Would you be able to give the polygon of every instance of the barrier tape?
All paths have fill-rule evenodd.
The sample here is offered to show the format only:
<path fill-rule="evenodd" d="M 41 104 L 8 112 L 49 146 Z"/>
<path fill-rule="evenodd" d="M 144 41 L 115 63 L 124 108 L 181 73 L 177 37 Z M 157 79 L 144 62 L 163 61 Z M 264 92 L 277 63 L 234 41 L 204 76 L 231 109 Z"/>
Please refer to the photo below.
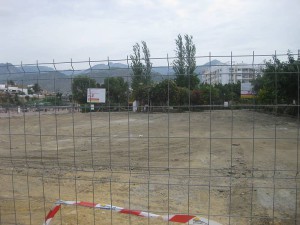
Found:
<path fill-rule="evenodd" d="M 163 216 L 147 212 L 136 210 L 127 209 L 116 206 L 110 205 L 106 205 L 98 204 L 90 202 L 78 201 L 66 201 L 60 200 L 56 202 L 55 201 L 55 206 L 51 209 L 47 215 L 43 224 L 44 225 L 50 225 L 51 220 L 52 220 L 61 207 L 61 205 L 74 205 L 86 207 L 106 210 L 110 210 L 116 212 L 124 214 L 129 214 L 141 217 L 150 218 L 159 218 L 165 221 L 175 222 L 180 223 L 187 223 L 190 225 L 221 225 L 221 224 L 211 220 L 197 216 L 184 214 L 168 215 Z"/>

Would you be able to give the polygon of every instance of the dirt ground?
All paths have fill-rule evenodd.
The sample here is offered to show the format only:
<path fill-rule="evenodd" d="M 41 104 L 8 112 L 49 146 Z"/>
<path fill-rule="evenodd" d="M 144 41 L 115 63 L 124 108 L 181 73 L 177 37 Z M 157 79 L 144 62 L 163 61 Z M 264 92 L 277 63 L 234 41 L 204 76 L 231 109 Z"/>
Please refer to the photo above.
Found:
<path fill-rule="evenodd" d="M 88 201 L 155 213 L 160 215 L 175 214 L 191 214 L 209 218 L 223 224 L 256 224 L 260 225 L 271 224 L 300 224 L 300 204 L 299 153 L 299 122 L 294 118 L 281 117 L 248 110 L 221 110 L 213 111 L 174 113 L 160 113 L 104 112 L 93 113 L 47 112 L 28 112 L 21 114 L 0 114 L 0 224 L 42 224 L 45 216 L 57 199 L 67 200 Z M 62 224 L 123 224 L 169 224 L 158 219 L 148 219 L 101 210 L 71 206 L 62 206 L 62 210 L 56 215 L 51 224 L 55 225 Z"/>

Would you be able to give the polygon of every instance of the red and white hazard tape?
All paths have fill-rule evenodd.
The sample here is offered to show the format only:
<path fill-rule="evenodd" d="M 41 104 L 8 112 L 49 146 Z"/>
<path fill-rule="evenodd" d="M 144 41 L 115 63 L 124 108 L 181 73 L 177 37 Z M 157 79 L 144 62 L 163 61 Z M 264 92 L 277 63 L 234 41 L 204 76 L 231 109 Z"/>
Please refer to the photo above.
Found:
<path fill-rule="evenodd" d="M 50 225 L 51 221 L 59 210 L 62 204 L 63 205 L 74 205 L 86 207 L 113 211 L 124 214 L 129 214 L 147 218 L 159 218 L 165 221 L 175 222 L 180 223 L 187 223 L 190 225 L 198 224 L 203 225 L 221 225 L 221 224 L 211 220 L 204 218 L 196 216 L 183 214 L 173 215 L 169 215 L 163 216 L 147 212 L 136 210 L 127 209 L 116 206 L 110 205 L 106 205 L 98 204 L 90 202 L 77 201 L 66 201 L 60 200 L 55 203 L 55 205 L 46 216 L 45 221 L 43 225 Z"/>

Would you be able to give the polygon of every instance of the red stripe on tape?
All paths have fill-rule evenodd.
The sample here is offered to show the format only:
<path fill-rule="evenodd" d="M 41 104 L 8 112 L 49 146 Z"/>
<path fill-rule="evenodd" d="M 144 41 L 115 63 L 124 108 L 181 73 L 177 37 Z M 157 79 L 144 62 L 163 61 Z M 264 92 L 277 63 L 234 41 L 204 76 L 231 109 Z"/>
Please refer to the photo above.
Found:
<path fill-rule="evenodd" d="M 84 202 L 80 201 L 82 202 L 77 202 L 76 205 L 78 205 L 86 207 L 95 207 L 97 204 L 90 202 Z"/>
<path fill-rule="evenodd" d="M 173 217 L 168 220 L 172 222 L 186 223 L 195 217 L 196 216 L 184 215 L 174 215 Z"/>
<path fill-rule="evenodd" d="M 61 205 L 59 205 L 55 206 L 52 210 L 50 210 L 45 219 L 45 221 L 51 218 L 53 218 L 58 211 L 60 209 Z"/>
<path fill-rule="evenodd" d="M 131 214 L 139 216 L 142 211 L 132 210 L 127 209 L 123 209 L 119 212 L 122 213 L 127 214 Z"/>

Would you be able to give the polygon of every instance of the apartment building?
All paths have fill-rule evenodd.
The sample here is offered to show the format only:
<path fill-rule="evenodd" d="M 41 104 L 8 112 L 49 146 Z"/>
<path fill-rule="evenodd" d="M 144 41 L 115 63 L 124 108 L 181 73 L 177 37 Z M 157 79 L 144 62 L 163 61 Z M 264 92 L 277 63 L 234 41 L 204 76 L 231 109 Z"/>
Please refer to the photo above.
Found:
<path fill-rule="evenodd" d="M 257 75 L 261 73 L 262 69 L 260 66 L 253 66 L 248 64 L 240 63 L 236 63 L 238 64 L 233 64 L 232 66 L 227 64 L 223 65 L 213 66 L 210 68 L 205 70 L 201 77 L 201 82 L 204 83 L 215 85 L 216 84 L 221 84 L 236 83 L 239 81 L 242 83 L 251 83 L 249 82 L 257 77 Z"/>

